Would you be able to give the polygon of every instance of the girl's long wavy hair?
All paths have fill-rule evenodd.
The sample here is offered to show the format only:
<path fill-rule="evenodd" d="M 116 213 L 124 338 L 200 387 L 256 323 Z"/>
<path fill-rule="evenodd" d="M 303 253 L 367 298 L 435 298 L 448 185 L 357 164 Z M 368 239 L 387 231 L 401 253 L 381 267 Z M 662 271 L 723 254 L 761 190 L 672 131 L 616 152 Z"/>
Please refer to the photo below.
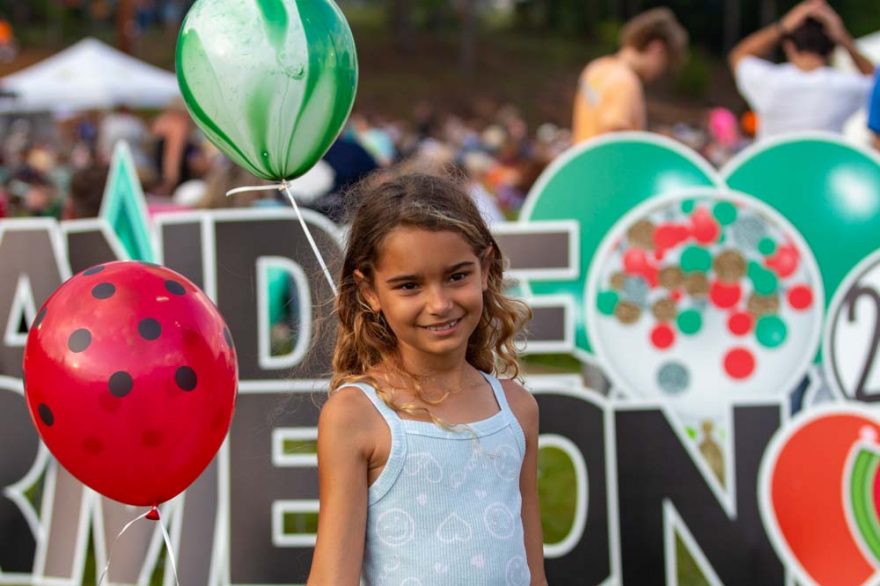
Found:
<path fill-rule="evenodd" d="M 332 364 L 333 372 L 330 388 L 335 389 L 348 383 L 362 381 L 371 383 L 385 402 L 397 412 L 427 414 L 434 422 L 447 427 L 427 409 L 409 404 L 396 404 L 391 398 L 391 392 L 370 374 L 380 364 L 412 384 L 417 396 L 429 404 L 438 404 L 450 394 L 448 390 L 437 400 L 428 400 L 422 396 L 419 380 L 404 369 L 399 356 L 396 337 L 381 313 L 374 313 L 362 294 L 354 271 L 359 271 L 371 284 L 384 239 L 396 227 L 410 227 L 433 231 L 450 231 L 461 235 L 470 246 L 488 273 L 488 286 L 483 295 L 483 310 L 478 325 L 468 340 L 466 361 L 479 370 L 505 376 L 518 377 L 516 338 L 531 314 L 527 304 L 504 296 L 503 259 L 501 251 L 471 197 L 456 183 L 446 178 L 423 174 L 412 174 L 399 177 L 365 190 L 359 197 L 348 237 L 336 302 L 338 329 Z M 430 251 L 414 251 L 414 254 L 430 254 Z"/>

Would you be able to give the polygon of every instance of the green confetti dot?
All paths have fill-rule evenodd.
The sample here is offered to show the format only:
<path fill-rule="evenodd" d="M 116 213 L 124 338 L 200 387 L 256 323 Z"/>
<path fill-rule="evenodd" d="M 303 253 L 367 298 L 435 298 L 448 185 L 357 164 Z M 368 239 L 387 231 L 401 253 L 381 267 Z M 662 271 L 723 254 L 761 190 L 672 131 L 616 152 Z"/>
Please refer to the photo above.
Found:
<path fill-rule="evenodd" d="M 760 242 L 758 242 L 758 251 L 765 256 L 769 256 L 775 252 L 776 252 L 776 241 L 771 238 L 761 238 Z"/>
<path fill-rule="evenodd" d="M 716 219 L 722 225 L 729 225 L 735 222 L 737 217 L 737 209 L 731 202 L 718 202 L 713 208 L 713 214 Z"/>
<path fill-rule="evenodd" d="M 682 252 L 680 261 L 683 272 L 687 273 L 698 272 L 705 273 L 711 268 L 712 262 L 712 258 L 711 253 L 706 249 L 698 246 L 690 245 Z"/>
<path fill-rule="evenodd" d="M 758 250 L 762 255 L 767 256 L 772 255 L 776 251 L 777 245 L 775 241 L 772 238 L 766 237 L 760 240 L 758 244 Z"/>
<path fill-rule="evenodd" d="M 775 348 L 781 345 L 785 340 L 787 336 L 787 328 L 785 322 L 779 317 L 775 315 L 768 315 L 760 317 L 757 322 L 755 330 L 758 342 L 763 346 L 769 348 Z"/>
<path fill-rule="evenodd" d="M 599 312 L 605 315 L 613 315 L 619 300 L 619 296 L 617 292 L 612 290 L 604 291 L 598 294 L 597 299 L 597 305 Z"/>
<path fill-rule="evenodd" d="M 754 279 L 756 275 L 760 275 L 764 270 L 763 266 L 761 266 L 758 262 L 754 261 L 749 261 L 747 269 L 747 274 L 750 279 Z"/>
<path fill-rule="evenodd" d="M 690 335 L 696 334 L 702 328 L 702 318 L 699 312 L 693 309 L 689 309 L 681 312 L 676 318 L 676 322 L 679 329 L 683 334 Z"/>
<path fill-rule="evenodd" d="M 694 211 L 696 203 L 693 199 L 688 199 L 681 202 L 681 209 L 685 214 L 690 214 Z"/>
<path fill-rule="evenodd" d="M 771 271 L 762 268 L 760 271 L 750 276 L 754 290 L 758 295 L 766 296 L 775 294 L 778 290 L 779 284 L 777 276 Z"/>

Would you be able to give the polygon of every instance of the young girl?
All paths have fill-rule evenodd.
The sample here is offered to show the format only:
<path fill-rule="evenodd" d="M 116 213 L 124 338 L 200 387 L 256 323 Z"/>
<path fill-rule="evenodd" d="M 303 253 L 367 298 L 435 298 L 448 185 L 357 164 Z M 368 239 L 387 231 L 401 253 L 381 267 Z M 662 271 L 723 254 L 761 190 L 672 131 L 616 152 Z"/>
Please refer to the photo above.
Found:
<path fill-rule="evenodd" d="M 538 408 L 532 396 L 513 380 L 499 381 L 492 373 L 518 375 L 513 338 L 528 316 L 527 306 L 502 295 L 502 254 L 470 197 L 448 180 L 415 174 L 390 181 L 364 196 L 351 226 L 337 301 L 339 324 L 330 397 L 322 410 L 317 433 L 321 512 L 309 585 L 325 586 L 370 585 L 420 586 L 441 585 L 479 585 L 520 586 L 545 584 L 537 484 Z"/>

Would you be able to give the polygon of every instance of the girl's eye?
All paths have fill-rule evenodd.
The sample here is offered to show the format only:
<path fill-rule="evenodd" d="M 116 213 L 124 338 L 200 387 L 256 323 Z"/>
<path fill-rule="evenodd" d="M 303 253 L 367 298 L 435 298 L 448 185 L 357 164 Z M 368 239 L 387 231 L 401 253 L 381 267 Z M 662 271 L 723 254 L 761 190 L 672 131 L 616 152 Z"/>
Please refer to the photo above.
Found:
<path fill-rule="evenodd" d="M 418 285 L 416 283 L 412 282 L 401 283 L 397 288 L 400 290 L 407 291 L 411 291 L 416 289 Z"/>
<path fill-rule="evenodd" d="M 455 273 L 450 276 L 450 280 L 454 282 L 457 281 L 461 281 L 465 279 L 470 274 L 467 272 L 459 272 Z"/>

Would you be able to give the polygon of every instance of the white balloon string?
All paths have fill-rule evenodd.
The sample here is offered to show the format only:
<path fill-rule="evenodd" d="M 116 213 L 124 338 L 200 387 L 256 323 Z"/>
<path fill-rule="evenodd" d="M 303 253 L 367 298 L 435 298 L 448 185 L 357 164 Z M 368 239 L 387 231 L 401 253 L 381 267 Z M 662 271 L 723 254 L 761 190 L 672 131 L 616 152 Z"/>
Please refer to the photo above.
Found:
<path fill-rule="evenodd" d="M 336 285 L 320 251 L 302 215 L 298 205 L 287 181 L 282 181 L 280 184 L 267 186 L 245 186 L 233 189 L 226 192 L 227 196 L 250 191 L 264 191 L 273 190 L 284 191 L 294 210 L 301 226 L 334 296 L 338 296 Z"/>
<path fill-rule="evenodd" d="M 331 274 L 313 238 L 309 229 L 306 224 L 292 192 L 287 181 L 283 181 L 281 189 L 284 190 L 295 211 L 309 243 L 317 259 L 329 285 L 334 295 L 338 297 L 337 289 Z"/>
<path fill-rule="evenodd" d="M 171 544 L 170 536 L 165 526 L 160 517 L 155 521 L 160 525 L 166 548 L 167 558 L 173 572 L 176 586 L 180 586 L 176 565 L 175 557 L 176 557 Z"/>
<path fill-rule="evenodd" d="M 166 547 L 169 561 L 174 575 L 176 585 L 180 586 L 176 566 L 174 553 L 171 546 L 170 537 L 164 525 L 161 521 L 158 512 L 158 508 L 154 507 L 130 521 L 129 521 L 116 536 L 111 546 L 107 561 L 101 573 L 97 586 L 102 586 L 102 585 L 111 565 L 112 558 L 115 547 L 119 539 L 137 522 L 149 516 L 155 511 L 156 519 L 161 529 Z"/>

